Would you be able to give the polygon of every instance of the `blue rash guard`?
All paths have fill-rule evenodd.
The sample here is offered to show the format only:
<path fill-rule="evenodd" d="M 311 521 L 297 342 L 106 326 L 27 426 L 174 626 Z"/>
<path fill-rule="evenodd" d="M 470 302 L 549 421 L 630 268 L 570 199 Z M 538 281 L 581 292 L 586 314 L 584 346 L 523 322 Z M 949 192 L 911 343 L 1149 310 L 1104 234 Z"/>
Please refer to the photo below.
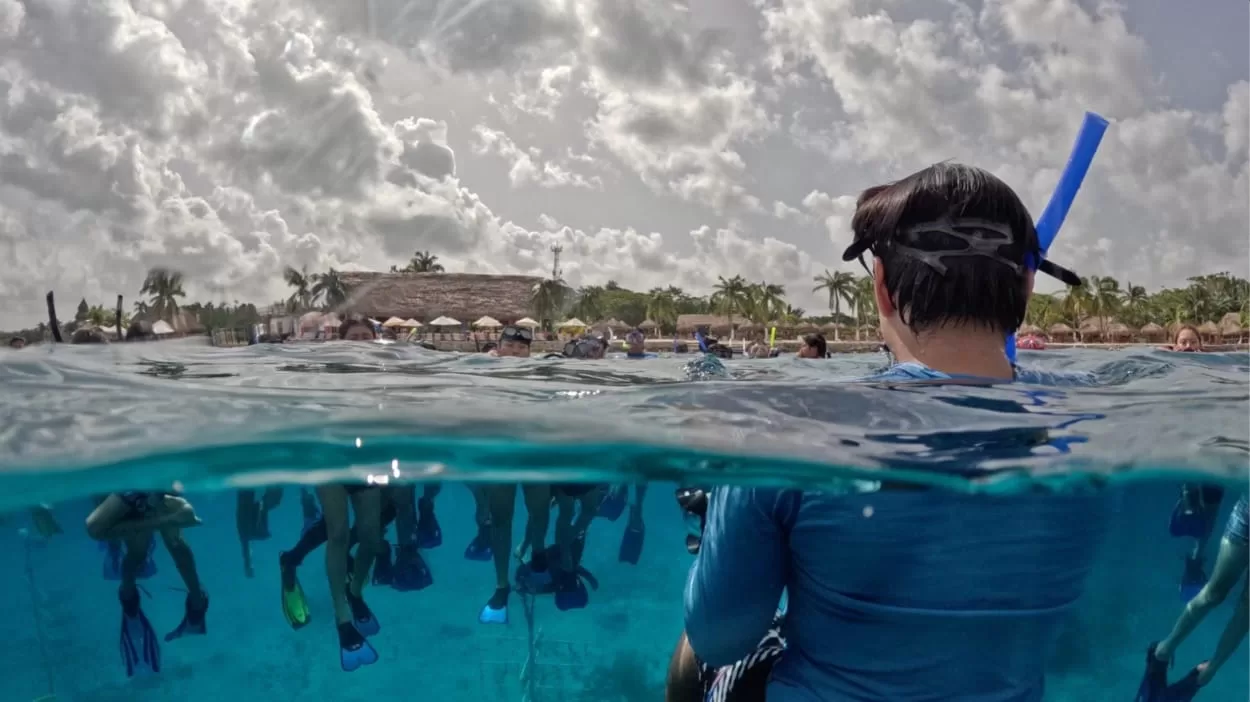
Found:
<path fill-rule="evenodd" d="M 789 647 L 773 669 L 767 694 L 769 702 L 862 702 L 885 700 L 959 700 L 963 702 L 1034 702 L 1042 700 L 1046 659 L 1067 615 L 1082 594 L 1109 511 L 1106 495 L 1096 493 L 976 495 L 886 485 L 878 491 L 837 494 L 781 488 L 725 487 L 712 492 L 704 537 L 685 589 L 685 629 L 696 655 L 709 666 L 729 665 L 752 653 L 771 624 L 784 589 L 789 595 L 783 634 Z M 918 364 L 902 364 L 871 380 L 933 380 L 950 378 Z M 1071 377 L 1074 384 L 1085 384 L 1086 378 Z"/>

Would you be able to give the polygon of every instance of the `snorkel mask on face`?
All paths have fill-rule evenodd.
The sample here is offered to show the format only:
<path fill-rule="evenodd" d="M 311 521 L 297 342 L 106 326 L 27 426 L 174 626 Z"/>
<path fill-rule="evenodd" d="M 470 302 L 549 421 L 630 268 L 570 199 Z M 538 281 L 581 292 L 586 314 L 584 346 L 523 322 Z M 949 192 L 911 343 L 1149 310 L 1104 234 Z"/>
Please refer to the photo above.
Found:
<path fill-rule="evenodd" d="M 587 334 L 566 343 L 563 350 L 566 357 L 571 358 L 593 360 L 602 358 L 607 349 L 607 342 L 599 335 Z"/>

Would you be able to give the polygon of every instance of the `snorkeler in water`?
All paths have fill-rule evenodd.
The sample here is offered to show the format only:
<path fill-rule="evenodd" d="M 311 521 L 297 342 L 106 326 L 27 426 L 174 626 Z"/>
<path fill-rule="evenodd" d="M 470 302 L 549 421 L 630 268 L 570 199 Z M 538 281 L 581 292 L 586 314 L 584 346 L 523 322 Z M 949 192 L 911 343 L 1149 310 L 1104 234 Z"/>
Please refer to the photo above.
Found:
<path fill-rule="evenodd" d="M 160 671 L 160 647 L 156 632 L 142 610 L 136 580 L 152 546 L 155 533 L 159 533 L 187 588 L 184 616 L 178 627 L 163 638 L 167 642 L 189 635 L 206 634 L 206 615 L 210 601 L 200 582 L 192 551 L 182 535 L 182 529 L 201 524 L 190 504 L 183 498 L 159 492 L 135 492 L 112 493 L 104 498 L 85 521 L 88 537 L 98 541 L 120 540 L 127 546 L 122 563 L 119 593 L 123 615 L 121 629 L 121 650 L 128 677 L 146 671 L 155 673 Z"/>
<path fill-rule="evenodd" d="M 1186 556 L 1180 584 L 1181 599 L 1187 602 L 1195 596 L 1207 582 L 1204 564 L 1208 543 L 1213 532 L 1225 489 L 1218 485 L 1205 485 L 1193 483 L 1187 483 L 1181 486 L 1181 493 L 1173 509 L 1169 524 L 1169 531 L 1173 537 L 1193 539 L 1193 546 Z"/>
<path fill-rule="evenodd" d="M 1210 579 L 1186 605 L 1168 637 L 1147 647 L 1146 668 L 1135 702 L 1187 702 L 1195 697 L 1199 690 L 1207 685 L 1245 639 L 1250 625 L 1250 581 L 1244 586 L 1211 658 L 1192 669 L 1178 682 L 1168 685 L 1168 671 L 1175 652 L 1206 616 L 1221 604 L 1246 575 L 1250 556 L 1250 517 L 1247 496 L 1244 492 L 1229 516 Z"/>
<path fill-rule="evenodd" d="M 269 513 L 280 504 L 282 496 L 282 487 L 271 487 L 265 489 L 260 500 L 256 499 L 255 490 L 248 489 L 238 490 L 236 508 L 236 529 L 241 548 L 245 576 L 251 579 L 254 575 L 251 545 L 251 541 L 262 541 L 270 538 L 269 521 Z"/>

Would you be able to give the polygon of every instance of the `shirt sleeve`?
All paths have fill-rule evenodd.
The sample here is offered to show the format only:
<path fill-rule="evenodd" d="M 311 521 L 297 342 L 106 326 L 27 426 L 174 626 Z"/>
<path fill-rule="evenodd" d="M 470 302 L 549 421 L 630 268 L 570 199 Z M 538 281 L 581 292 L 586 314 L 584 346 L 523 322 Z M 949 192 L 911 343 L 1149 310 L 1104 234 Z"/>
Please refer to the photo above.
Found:
<path fill-rule="evenodd" d="M 755 488 L 727 487 L 717 489 L 710 495 L 707 519 L 701 547 L 688 579 L 684 596 L 686 633 L 693 650 L 701 661 L 710 666 L 729 665 L 749 655 L 769 631 L 787 580 L 788 549 L 780 511 L 781 491 Z"/>

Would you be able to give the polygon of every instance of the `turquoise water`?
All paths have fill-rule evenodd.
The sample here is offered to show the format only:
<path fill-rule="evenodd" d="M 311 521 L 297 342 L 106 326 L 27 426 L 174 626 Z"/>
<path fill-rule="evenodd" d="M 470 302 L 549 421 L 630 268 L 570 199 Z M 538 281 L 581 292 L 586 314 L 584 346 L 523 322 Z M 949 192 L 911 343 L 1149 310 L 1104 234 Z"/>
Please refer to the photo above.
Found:
<path fill-rule="evenodd" d="M 1152 351 L 1023 353 L 1025 366 L 1095 372 L 1099 385 L 1089 388 L 848 387 L 837 382 L 883 368 L 885 356 L 864 355 L 811 363 L 790 359 L 708 363 L 681 356 L 642 362 L 513 361 L 440 354 L 399 346 L 308 345 L 215 349 L 178 342 L 0 352 L 0 507 L 5 512 L 0 549 L 12 566 L 0 592 L 6 647 L 4 700 L 31 700 L 54 692 L 60 701 L 270 699 L 367 700 L 396 696 L 441 700 L 622 701 L 661 700 L 667 663 L 682 626 L 681 587 L 692 559 L 685 549 L 686 523 L 672 498 L 676 484 L 779 483 L 839 489 L 849 477 L 893 477 L 962 490 L 1012 491 L 1073 482 L 1107 483 L 1118 508 L 1086 594 L 1050 660 L 1047 700 L 1133 699 L 1147 643 L 1165 636 L 1183 605 L 1176 590 L 1188 542 L 1169 537 L 1167 523 L 1181 480 L 1224 481 L 1233 495 L 1246 487 L 1250 367 L 1245 354 L 1183 355 Z M 299 570 L 314 621 L 294 632 L 280 613 L 277 553 L 294 545 L 303 526 L 298 484 L 397 473 L 400 479 L 443 482 L 437 505 L 444 545 L 425 552 L 435 585 L 418 593 L 371 587 L 367 597 L 384 628 L 374 638 L 380 663 L 349 674 L 340 670 L 321 549 Z M 531 625 L 514 596 L 509 626 L 480 625 L 476 614 L 495 586 L 492 566 L 461 556 L 475 532 L 474 505 L 464 481 L 554 481 L 647 482 L 645 548 L 637 566 L 617 562 L 626 520 L 593 522 L 583 563 L 601 583 L 585 610 L 558 611 L 548 596 L 535 598 Z M 92 496 L 118 489 L 167 489 L 183 488 L 204 524 L 185 532 L 211 600 L 207 635 L 165 643 L 161 674 L 127 680 L 118 651 L 117 583 L 102 578 L 104 555 L 83 531 Z M 271 539 L 252 543 L 255 577 L 245 578 L 235 526 L 237 489 L 285 483 L 284 500 L 270 515 Z M 182 581 L 162 547 L 142 607 L 160 633 L 174 629 L 183 613 Z M 1179 650 L 1173 678 L 1209 655 L 1231 611 L 1232 596 Z M 1247 699 L 1248 658 L 1245 644 L 1198 699 Z M 25 508 L 49 502 L 66 533 L 42 539 Z M 519 542 L 526 510 L 518 503 L 513 532 Z M 1216 525 L 1219 530 L 1236 497 L 1227 497 Z"/>

